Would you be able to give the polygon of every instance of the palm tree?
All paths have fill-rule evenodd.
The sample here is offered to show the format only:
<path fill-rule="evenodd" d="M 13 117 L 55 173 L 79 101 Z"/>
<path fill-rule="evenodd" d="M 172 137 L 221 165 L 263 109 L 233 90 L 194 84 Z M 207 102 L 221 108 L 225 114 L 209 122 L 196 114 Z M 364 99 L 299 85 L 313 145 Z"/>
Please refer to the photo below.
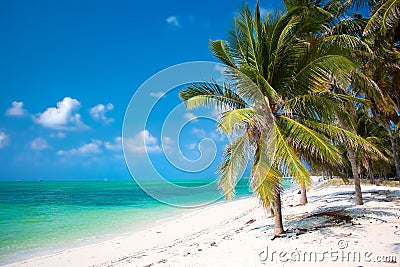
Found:
<path fill-rule="evenodd" d="M 356 69 L 355 64 L 344 56 L 334 37 L 317 40 L 305 34 L 304 19 L 310 10 L 308 6 L 292 4 L 286 13 L 269 15 L 263 20 L 257 3 L 253 17 L 246 5 L 236 18 L 230 41 L 211 41 L 210 46 L 213 53 L 227 68 L 225 72 L 228 82 L 220 86 L 214 82 L 193 84 L 179 93 L 188 108 L 195 108 L 201 106 L 216 106 L 220 111 L 219 128 L 233 139 L 226 148 L 224 154 L 224 161 L 219 170 L 220 175 L 219 186 L 228 200 L 233 196 L 237 179 L 248 163 L 252 163 L 250 179 L 253 191 L 260 199 L 266 208 L 273 206 L 275 217 L 274 234 L 278 235 L 284 232 L 281 209 L 281 190 L 280 183 L 283 176 L 293 176 L 303 189 L 310 185 L 310 175 L 304 163 L 317 160 L 333 165 L 341 161 L 338 151 L 331 141 L 331 136 L 342 140 L 346 138 L 354 146 L 360 143 L 357 136 L 350 132 L 330 124 L 341 104 L 354 99 L 344 94 L 333 94 L 330 89 L 331 85 L 339 84 L 345 87 L 350 85 L 351 79 L 350 73 Z M 318 8 L 313 10 L 315 21 L 308 24 L 316 28 L 315 23 L 322 23 L 327 14 Z"/>
<path fill-rule="evenodd" d="M 357 134 L 361 136 L 365 139 L 374 144 L 384 154 L 386 158 L 393 158 L 391 151 L 390 144 L 389 135 L 386 129 L 370 114 L 370 110 L 364 107 L 359 107 L 356 112 L 357 121 L 356 122 L 356 130 Z M 376 183 L 375 182 L 375 177 L 377 174 L 381 174 L 383 170 L 391 172 L 390 171 L 393 165 L 393 161 L 384 160 L 380 158 L 375 155 L 369 155 L 365 153 L 359 153 L 357 156 L 359 164 L 363 166 L 366 173 L 372 184 Z"/>
<path fill-rule="evenodd" d="M 390 139 L 392 153 L 396 170 L 396 176 L 400 178 L 400 166 L 397 151 L 396 139 L 394 134 L 395 124 L 399 122 L 399 117 L 397 112 L 400 104 L 400 95 L 398 86 L 400 79 L 400 56 L 398 48 L 398 43 L 400 39 L 399 29 L 400 4 L 400 0 L 370 0 L 366 1 L 354 0 L 357 5 L 366 5 L 371 11 L 372 17 L 367 20 L 360 17 L 358 25 L 363 25 L 362 29 L 358 28 L 352 34 L 363 41 L 369 48 L 369 53 L 357 53 L 352 57 L 353 61 L 358 62 L 360 71 L 354 77 L 354 88 L 356 93 L 361 93 L 363 97 L 369 101 L 370 112 L 376 120 L 386 128 Z M 352 168 L 355 164 L 355 156 L 351 156 Z M 353 171 L 355 177 L 359 175 L 356 172 L 356 166 Z M 362 204 L 362 197 L 357 201 Z M 348 126 L 355 125 L 354 121 Z M 354 112 L 353 113 L 353 120 L 355 119 Z M 354 126 L 351 130 L 355 131 Z M 361 196 L 361 192 L 357 195 Z"/>
<path fill-rule="evenodd" d="M 373 13 L 364 30 L 364 40 L 373 48 L 374 56 L 367 59 L 363 67 L 364 72 L 375 81 L 382 95 L 381 99 L 375 97 L 367 91 L 366 97 L 372 100 L 372 110 L 375 116 L 387 130 L 390 140 L 396 172 L 396 176 L 400 181 L 400 165 L 397 148 L 395 132 L 396 126 L 400 121 L 399 117 L 400 97 L 400 49 L 399 45 L 400 37 L 400 0 L 376 1 L 372 7 Z"/>
<path fill-rule="evenodd" d="M 340 38 L 339 43 L 340 46 L 350 48 L 343 50 L 343 55 L 351 59 L 358 66 L 356 70 L 352 72 L 353 86 L 349 88 L 341 85 L 335 85 L 332 89 L 333 93 L 347 94 L 350 96 L 360 96 L 360 98 L 344 103 L 341 109 L 337 110 L 337 118 L 340 128 L 345 129 L 355 135 L 357 135 L 356 122 L 356 109 L 359 104 L 370 106 L 371 102 L 388 103 L 384 99 L 382 92 L 377 84 L 364 71 L 365 59 L 369 59 L 373 57 L 373 51 L 363 37 L 363 32 L 368 22 L 367 20 L 362 18 L 358 13 L 352 17 L 345 17 L 340 20 L 331 27 L 321 33 L 318 38 L 332 38 L 332 36 L 337 36 L 334 38 Z M 359 169 L 360 165 L 356 158 L 362 148 L 364 154 L 374 158 L 378 156 L 385 159 L 382 153 L 367 140 L 362 140 L 359 138 L 362 143 L 370 147 L 365 151 L 366 146 L 356 147 L 350 143 L 352 141 L 344 139 L 343 144 L 347 153 L 347 157 L 350 164 L 355 186 L 355 204 L 363 204 Z M 352 5 L 351 1 L 347 1 L 347 7 L 343 7 L 336 12 L 334 11 L 335 17 L 341 17 Z M 363 2 L 370 5 L 374 4 L 374 0 Z M 373 154 L 367 154 L 368 150 L 378 152 Z M 367 97 L 369 101 L 363 99 Z"/>

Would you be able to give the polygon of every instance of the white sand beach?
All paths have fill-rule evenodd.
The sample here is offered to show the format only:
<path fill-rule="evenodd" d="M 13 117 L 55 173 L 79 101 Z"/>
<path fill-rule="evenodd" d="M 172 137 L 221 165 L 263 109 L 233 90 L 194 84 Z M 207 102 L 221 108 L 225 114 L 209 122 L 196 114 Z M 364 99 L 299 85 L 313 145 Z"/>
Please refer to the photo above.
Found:
<path fill-rule="evenodd" d="M 296 192 L 285 192 L 283 199 L 284 207 L 283 211 L 286 236 L 273 239 L 273 219 L 262 207 L 256 198 L 252 197 L 229 202 L 224 202 L 191 211 L 182 216 L 163 223 L 156 227 L 107 241 L 66 250 L 53 254 L 30 259 L 8 265 L 9 266 L 307 266 L 311 265 L 316 266 L 400 266 L 400 188 L 373 186 L 363 186 L 364 206 L 354 206 L 354 187 L 349 185 L 310 190 L 308 194 L 309 202 L 306 206 L 298 206 L 299 196 Z"/>

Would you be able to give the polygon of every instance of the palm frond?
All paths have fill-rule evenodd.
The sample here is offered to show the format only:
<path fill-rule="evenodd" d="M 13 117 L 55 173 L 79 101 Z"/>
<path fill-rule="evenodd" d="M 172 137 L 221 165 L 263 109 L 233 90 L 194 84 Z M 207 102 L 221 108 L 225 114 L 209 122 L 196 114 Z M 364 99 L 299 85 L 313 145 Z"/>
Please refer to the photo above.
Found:
<path fill-rule="evenodd" d="M 218 172 L 221 175 L 218 182 L 219 188 L 224 194 L 226 199 L 229 200 L 235 195 L 235 187 L 237 183 L 239 176 L 241 176 L 248 163 L 252 149 L 252 146 L 248 135 L 245 134 L 233 141 L 226 147 L 223 155 L 224 161 L 220 166 Z"/>
<path fill-rule="evenodd" d="M 255 26 L 259 29 L 259 22 L 254 21 L 250 10 L 246 4 L 243 9 L 239 13 L 239 15 L 235 19 L 235 34 L 237 47 L 241 54 L 240 58 L 249 65 L 258 70 L 256 71 L 262 72 L 262 60 L 263 60 L 260 56 L 257 35 L 255 31 L 254 26 Z M 261 32 L 258 33 L 261 34 Z"/>
<path fill-rule="evenodd" d="M 240 79 L 240 76 L 246 75 L 245 76 L 249 79 L 254 82 L 254 84 L 258 86 L 259 87 L 261 92 L 256 93 L 255 96 L 261 96 L 261 94 L 265 95 L 271 102 L 275 103 L 280 100 L 279 99 L 279 95 L 276 91 L 271 85 L 256 69 L 252 67 L 247 65 L 243 65 L 239 70 L 242 74 L 242 75 L 238 75 L 234 74 L 238 71 L 229 71 L 235 75 L 232 75 L 236 78 Z"/>
<path fill-rule="evenodd" d="M 332 27 L 326 31 L 322 33 L 323 37 L 327 36 L 336 35 L 346 34 L 357 37 L 361 37 L 364 29 L 366 25 L 367 21 L 366 19 L 359 19 L 345 18 L 337 23 Z"/>
<path fill-rule="evenodd" d="M 231 49 L 229 43 L 225 41 L 220 40 L 214 41 L 210 40 L 210 49 L 215 56 L 217 58 L 222 62 L 228 66 L 230 67 L 235 68 L 235 65 Z"/>
<path fill-rule="evenodd" d="M 355 150 L 358 151 L 362 151 L 369 154 L 372 157 L 379 158 L 384 160 L 388 160 L 383 153 L 374 145 L 355 133 L 332 124 L 323 123 L 314 121 L 303 120 L 303 123 L 310 128 L 322 133 L 330 137 L 333 142 L 345 143 Z"/>
<path fill-rule="evenodd" d="M 252 189 L 255 195 L 257 196 L 264 207 L 266 209 L 270 208 L 273 205 L 274 201 L 274 196 L 276 193 L 274 189 L 276 186 L 280 187 L 280 183 L 282 179 L 282 174 L 278 171 L 275 169 L 271 167 L 264 178 L 261 180 L 256 182 L 257 185 L 258 186 Z"/>
<path fill-rule="evenodd" d="M 275 145 L 276 139 L 275 129 L 271 128 L 262 132 L 257 142 L 256 150 L 254 155 L 254 159 L 253 166 L 251 172 L 251 179 L 250 179 L 252 190 L 259 196 L 261 201 L 263 202 L 264 206 L 268 206 L 272 201 L 274 195 L 274 191 L 272 190 L 276 184 L 279 184 L 282 176 L 278 171 L 273 168 L 275 151 L 276 147 Z"/>
<path fill-rule="evenodd" d="M 233 91 L 228 83 L 225 83 L 221 86 L 214 81 L 211 82 L 204 82 L 194 83 L 183 90 L 179 93 L 180 98 L 185 104 L 188 109 L 196 108 L 200 106 L 211 106 L 215 107 L 219 110 L 226 110 L 239 108 L 240 109 L 246 107 L 246 103 L 238 94 Z"/>
<path fill-rule="evenodd" d="M 364 30 L 364 35 L 368 35 L 379 30 L 383 34 L 388 31 L 393 29 L 399 25 L 400 15 L 400 0 L 387 0 L 380 6 L 369 20 Z"/>
<path fill-rule="evenodd" d="M 308 186 L 312 183 L 308 172 L 304 165 L 293 149 L 277 124 L 275 122 L 276 136 L 276 150 L 274 158 L 274 163 L 282 174 L 289 176 L 293 176 L 301 186 Z"/>
<path fill-rule="evenodd" d="M 237 109 L 231 110 L 221 113 L 218 123 L 218 124 L 217 128 L 228 136 L 232 134 L 235 128 L 236 127 L 241 124 L 245 123 L 246 124 L 253 124 L 255 113 L 253 109 L 247 108 L 245 109 Z"/>
<path fill-rule="evenodd" d="M 295 81 L 295 86 L 301 88 L 304 92 L 315 91 L 319 91 L 324 88 L 331 84 L 334 84 L 342 88 L 347 88 L 351 83 L 351 73 L 356 70 L 356 65 L 349 59 L 341 55 L 326 55 L 315 58 L 311 61 L 302 68 L 296 75 L 293 80 Z"/>
<path fill-rule="evenodd" d="M 266 176 L 269 170 L 274 162 L 274 158 L 276 147 L 275 142 L 276 144 L 276 136 L 274 128 L 270 128 L 262 131 L 257 141 L 256 149 L 255 153 L 253 166 L 251 174 L 252 180 L 252 185 L 255 189 L 259 184 L 258 182 Z"/>
<path fill-rule="evenodd" d="M 337 35 L 333 35 L 323 38 L 322 43 L 329 46 L 334 46 L 337 50 L 338 51 L 343 51 L 343 53 L 348 52 L 356 51 L 359 53 L 363 51 L 367 53 L 371 56 L 373 55 L 373 52 L 367 43 L 366 43 L 359 38 L 358 37 L 347 34 L 339 34 Z"/>
<path fill-rule="evenodd" d="M 312 118 L 327 122 L 335 120 L 337 110 L 340 109 L 343 103 L 348 102 L 354 103 L 355 102 L 366 104 L 368 103 L 368 100 L 356 97 L 346 94 L 337 93 L 333 93 L 323 88 L 322 90 L 296 96 L 284 102 L 282 106 L 283 114 L 286 114 L 290 116 L 297 116 L 307 118 Z"/>
<path fill-rule="evenodd" d="M 301 123 L 288 117 L 281 115 L 277 122 L 280 127 L 284 133 L 287 139 L 295 149 L 300 148 L 307 151 L 323 162 L 337 163 L 338 165 L 340 162 L 340 157 L 338 151 L 335 146 L 331 144 L 329 139 L 313 130 Z"/>
<path fill-rule="evenodd" d="M 228 79 L 232 82 L 232 86 L 234 86 L 238 95 L 240 95 L 243 100 L 251 107 L 260 111 L 268 112 L 270 107 L 269 106 L 269 100 L 264 96 L 263 91 L 258 85 L 241 71 L 231 68 L 227 68 L 226 75 Z"/>

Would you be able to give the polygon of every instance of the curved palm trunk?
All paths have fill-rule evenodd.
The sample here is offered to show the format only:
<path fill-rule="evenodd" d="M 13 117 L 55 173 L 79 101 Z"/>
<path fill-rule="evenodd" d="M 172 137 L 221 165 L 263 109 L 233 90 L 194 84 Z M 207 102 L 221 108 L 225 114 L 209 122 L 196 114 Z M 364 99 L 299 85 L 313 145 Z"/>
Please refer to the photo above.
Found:
<path fill-rule="evenodd" d="M 357 164 L 355 156 L 354 151 L 350 146 L 346 146 L 349 159 L 351 165 L 352 171 L 355 187 L 355 204 L 358 205 L 363 205 L 363 199 L 362 195 L 360 178 L 358 172 Z"/>
<path fill-rule="evenodd" d="M 391 144 L 391 147 L 394 158 L 394 162 L 396 170 L 396 178 L 399 179 L 400 179 L 400 168 L 399 163 L 396 146 L 396 142 L 393 136 L 392 129 L 391 131 L 390 126 L 387 126 L 387 129 L 389 136 Z"/>
<path fill-rule="evenodd" d="M 279 184 L 276 184 L 274 187 L 275 194 L 274 199 L 274 219 L 275 217 L 274 224 L 274 234 L 275 236 L 283 234 L 285 232 L 283 226 L 282 214 L 281 205 L 281 190 Z"/>
<path fill-rule="evenodd" d="M 300 189 L 301 189 L 300 205 L 304 205 L 308 203 L 307 195 L 306 191 L 307 193 L 306 187 L 302 185 Z"/>
<path fill-rule="evenodd" d="M 371 167 L 371 163 L 369 159 L 367 159 L 366 162 L 366 164 L 368 176 L 370 180 L 371 184 L 375 184 L 375 177 Z"/>
<path fill-rule="evenodd" d="M 363 201 L 361 188 L 361 184 L 360 177 L 358 173 L 357 163 L 354 151 L 351 146 L 346 143 L 345 144 L 348 156 L 351 166 L 353 176 L 355 187 L 355 204 L 358 205 L 363 205 Z M 341 128 L 345 129 L 347 128 L 344 123 L 340 117 L 338 117 Z"/>

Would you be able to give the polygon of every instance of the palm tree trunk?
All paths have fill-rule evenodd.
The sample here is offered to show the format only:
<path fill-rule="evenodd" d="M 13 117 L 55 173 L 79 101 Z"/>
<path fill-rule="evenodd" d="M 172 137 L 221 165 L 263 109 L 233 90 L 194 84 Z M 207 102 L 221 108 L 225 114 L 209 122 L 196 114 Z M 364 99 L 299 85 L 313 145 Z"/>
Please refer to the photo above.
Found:
<path fill-rule="evenodd" d="M 396 92 L 395 95 L 396 100 L 398 107 L 400 104 L 400 96 L 399 92 L 400 88 L 399 89 L 400 79 L 400 72 L 398 71 L 394 73 L 392 77 L 392 81 L 394 90 L 392 91 Z"/>
<path fill-rule="evenodd" d="M 306 192 L 307 192 L 306 188 L 303 184 L 301 187 L 301 192 L 300 205 L 304 205 L 308 203 L 307 196 Z"/>
<path fill-rule="evenodd" d="M 354 182 L 355 188 L 355 204 L 358 205 L 363 205 L 362 191 L 361 190 L 360 177 L 358 173 L 357 164 L 355 156 L 354 151 L 351 147 L 347 145 L 347 151 L 349 159 L 351 165 Z"/>
<path fill-rule="evenodd" d="M 358 173 L 357 163 L 354 151 L 352 147 L 349 144 L 345 143 L 346 148 L 348 156 L 351 166 L 353 176 L 355 187 L 355 204 L 358 205 L 363 205 L 363 201 L 361 188 L 361 184 L 360 177 Z M 342 119 L 338 116 L 338 118 L 341 128 L 346 129 L 347 129 Z"/>
<path fill-rule="evenodd" d="M 274 188 L 275 193 L 274 200 L 274 219 L 275 217 L 274 224 L 274 235 L 277 236 L 282 234 L 285 232 L 283 226 L 282 214 L 281 205 L 281 189 L 279 185 L 277 183 Z"/>
<path fill-rule="evenodd" d="M 396 170 L 396 178 L 399 179 L 400 179 L 400 168 L 399 163 L 396 146 L 396 142 L 393 136 L 392 130 L 390 129 L 390 125 L 387 125 L 387 129 L 389 136 L 391 144 L 391 147 L 394 158 L 394 162 Z"/>
<path fill-rule="evenodd" d="M 370 180 L 371 184 L 375 184 L 375 178 L 374 173 L 371 166 L 372 165 L 369 159 L 367 159 L 365 163 L 366 163 L 366 170 L 368 174 L 368 176 Z"/>

